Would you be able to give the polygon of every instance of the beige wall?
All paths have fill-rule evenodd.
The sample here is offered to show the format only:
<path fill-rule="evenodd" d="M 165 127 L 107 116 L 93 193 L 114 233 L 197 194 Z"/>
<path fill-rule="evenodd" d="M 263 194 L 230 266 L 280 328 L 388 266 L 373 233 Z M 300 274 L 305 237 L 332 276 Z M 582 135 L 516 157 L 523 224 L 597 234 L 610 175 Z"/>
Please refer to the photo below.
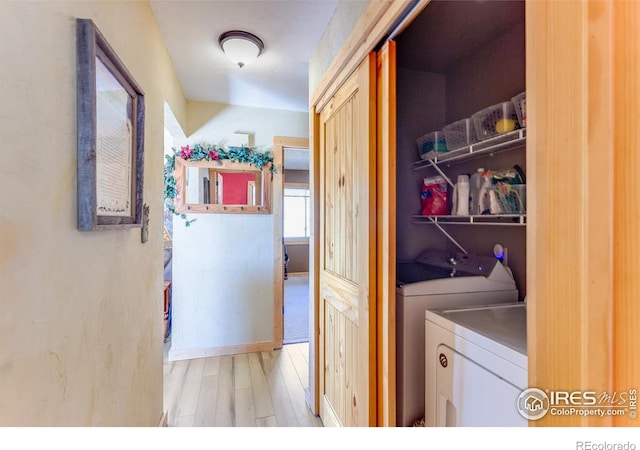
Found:
<path fill-rule="evenodd" d="M 328 25 L 309 63 L 309 91 L 311 96 L 326 71 L 359 20 L 370 1 L 366 0 L 352 1 L 354 0 L 340 0 Z"/>
<path fill-rule="evenodd" d="M 286 243 L 289 260 L 287 266 L 288 272 L 289 274 L 296 273 L 302 273 L 309 272 L 309 243 Z"/>
<path fill-rule="evenodd" d="M 308 137 L 308 113 L 276 109 L 251 107 L 208 102 L 188 101 L 188 136 L 190 142 L 206 142 L 214 144 L 224 144 L 236 132 L 244 132 L 251 133 L 255 141 L 254 145 L 263 148 L 271 148 L 273 141 L 273 136 L 278 135 L 277 130 L 287 131 L 294 134 L 280 134 L 281 136 L 302 137 Z"/>
<path fill-rule="evenodd" d="M 0 74 L 1 83 L 0 134 L 3 142 L 2 205 L 0 212 L 0 271 L 0 426 L 21 425 L 44 426 L 156 426 L 162 413 L 162 220 L 163 114 L 165 98 L 183 125 L 186 108 L 183 94 L 149 6 L 147 2 L 4 2 L 0 2 Z M 145 92 L 146 113 L 144 201 L 151 206 L 149 241 L 141 245 L 139 229 L 79 233 L 76 226 L 76 119 L 75 18 L 89 18 L 93 20 Z"/>
<path fill-rule="evenodd" d="M 168 358 L 175 360 L 212 355 L 226 348 L 273 341 L 274 263 L 274 214 L 188 214 L 188 219 L 198 219 L 187 228 L 181 219 L 174 219 L 173 253 L 173 305 L 172 344 Z M 190 101 L 188 105 L 189 135 L 186 140 L 189 144 L 202 143 L 223 144 L 236 130 L 252 133 L 257 147 L 264 149 L 271 149 L 274 136 L 308 137 L 308 113 Z"/>

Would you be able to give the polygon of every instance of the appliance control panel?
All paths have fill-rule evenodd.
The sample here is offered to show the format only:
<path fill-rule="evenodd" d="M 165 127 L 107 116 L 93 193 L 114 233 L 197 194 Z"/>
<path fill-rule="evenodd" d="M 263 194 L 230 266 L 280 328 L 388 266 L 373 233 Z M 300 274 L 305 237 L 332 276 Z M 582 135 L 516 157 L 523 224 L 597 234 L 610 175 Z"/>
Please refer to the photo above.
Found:
<path fill-rule="evenodd" d="M 494 257 L 468 254 L 460 252 L 441 250 L 428 250 L 419 257 L 416 262 L 443 268 L 454 269 L 461 272 L 465 272 L 470 274 L 488 277 L 498 262 Z"/>

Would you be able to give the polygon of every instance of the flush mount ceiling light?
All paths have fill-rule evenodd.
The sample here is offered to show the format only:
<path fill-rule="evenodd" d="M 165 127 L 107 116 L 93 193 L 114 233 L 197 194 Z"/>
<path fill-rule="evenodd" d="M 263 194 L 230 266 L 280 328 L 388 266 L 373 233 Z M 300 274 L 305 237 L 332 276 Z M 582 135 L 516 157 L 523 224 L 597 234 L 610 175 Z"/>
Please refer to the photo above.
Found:
<path fill-rule="evenodd" d="M 230 59 L 241 68 L 256 60 L 258 56 L 264 51 L 264 45 L 260 38 L 248 32 L 235 30 L 222 33 L 219 38 L 219 43 L 225 54 Z"/>

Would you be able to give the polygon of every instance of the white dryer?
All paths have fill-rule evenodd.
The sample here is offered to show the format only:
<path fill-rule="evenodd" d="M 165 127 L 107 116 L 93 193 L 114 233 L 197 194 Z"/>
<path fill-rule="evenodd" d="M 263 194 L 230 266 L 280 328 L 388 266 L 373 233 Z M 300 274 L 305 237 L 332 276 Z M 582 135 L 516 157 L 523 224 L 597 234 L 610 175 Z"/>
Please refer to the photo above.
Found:
<path fill-rule="evenodd" d="M 526 319 L 526 303 L 516 303 L 427 311 L 425 315 L 426 345 L 426 391 L 425 395 L 426 411 L 425 426 L 527 426 L 529 422 L 520 415 L 517 409 L 518 397 L 527 386 Z"/>
<path fill-rule="evenodd" d="M 493 257 L 481 256 L 441 250 L 428 250 L 413 262 L 397 263 L 396 330 L 396 393 L 397 405 L 396 426 L 409 426 L 415 421 L 425 417 L 425 313 L 427 309 L 476 305 L 485 305 L 489 303 L 514 302 L 518 301 L 518 293 L 511 271 Z"/>

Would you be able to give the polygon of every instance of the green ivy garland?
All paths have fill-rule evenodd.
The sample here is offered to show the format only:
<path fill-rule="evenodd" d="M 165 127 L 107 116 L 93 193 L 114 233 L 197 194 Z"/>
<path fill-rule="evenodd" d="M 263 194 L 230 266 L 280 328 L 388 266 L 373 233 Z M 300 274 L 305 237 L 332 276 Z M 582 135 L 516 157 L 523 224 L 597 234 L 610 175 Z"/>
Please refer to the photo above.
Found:
<path fill-rule="evenodd" d="M 247 163 L 261 170 L 268 166 L 271 173 L 276 173 L 271 152 L 259 152 L 255 148 L 241 147 L 230 147 L 227 149 L 208 144 L 196 144 L 192 147 L 184 146 L 177 150 L 173 148 L 173 154 L 164 156 L 166 159 L 164 169 L 164 193 L 165 207 L 173 214 L 185 220 L 185 226 L 189 226 L 197 219 L 186 220 L 186 214 L 176 212 L 174 202 L 177 192 L 175 178 L 175 157 L 178 156 L 185 160 L 194 161 L 218 161 L 221 165 L 223 160 L 228 160 L 239 163 Z"/>

